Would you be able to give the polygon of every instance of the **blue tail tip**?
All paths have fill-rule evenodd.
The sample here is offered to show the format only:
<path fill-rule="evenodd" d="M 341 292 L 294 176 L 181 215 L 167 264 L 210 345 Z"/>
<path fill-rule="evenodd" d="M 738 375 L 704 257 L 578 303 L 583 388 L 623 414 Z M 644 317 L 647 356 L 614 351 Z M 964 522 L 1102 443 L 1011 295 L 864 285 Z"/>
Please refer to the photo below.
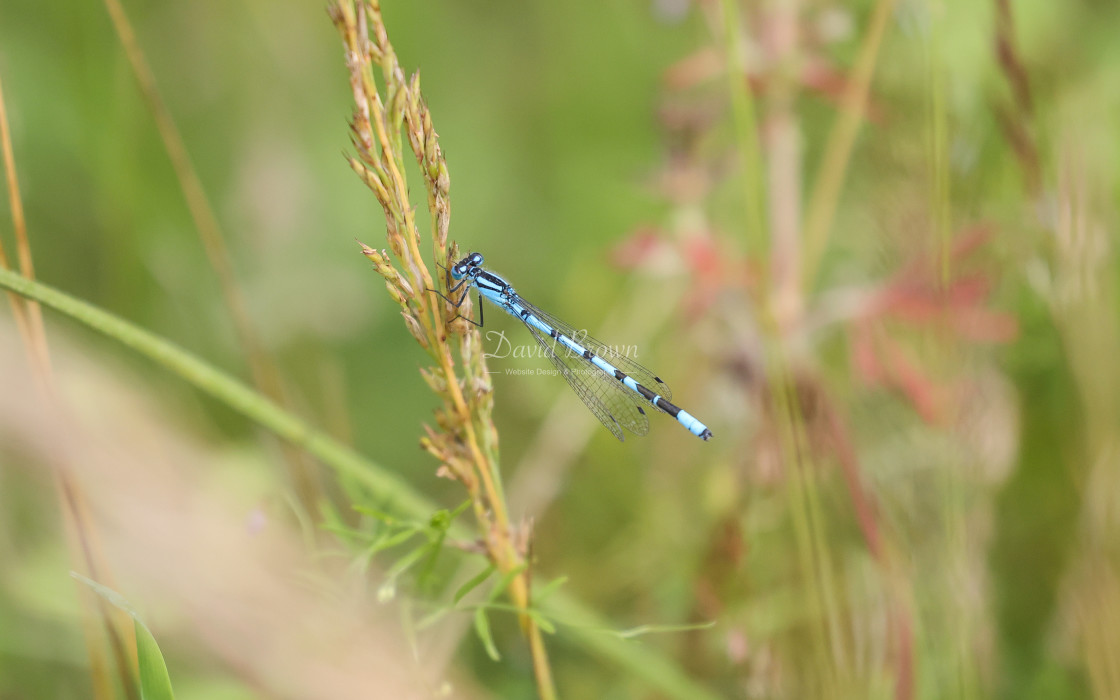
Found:
<path fill-rule="evenodd" d="M 705 441 L 710 440 L 713 436 L 712 432 L 708 429 L 706 429 L 698 436 Z"/>

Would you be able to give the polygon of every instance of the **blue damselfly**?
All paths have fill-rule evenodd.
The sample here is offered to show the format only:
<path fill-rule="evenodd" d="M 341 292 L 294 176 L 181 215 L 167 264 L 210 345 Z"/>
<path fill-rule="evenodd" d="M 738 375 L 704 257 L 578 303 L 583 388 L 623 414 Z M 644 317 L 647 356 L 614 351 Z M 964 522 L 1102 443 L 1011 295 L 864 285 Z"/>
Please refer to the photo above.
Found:
<path fill-rule="evenodd" d="M 506 280 L 482 267 L 483 255 L 472 252 L 449 269 L 449 276 L 458 282 L 452 286 L 448 280 L 449 297 L 443 297 L 454 307 L 459 308 L 473 287 L 478 291 L 480 321 L 475 324 L 482 326 L 482 297 L 487 299 L 524 323 L 550 361 L 592 412 L 620 441 L 624 439 L 622 427 L 637 435 L 646 435 L 650 423 L 641 402 L 673 417 L 689 431 L 704 440 L 712 438 L 712 432 L 695 417 L 671 403 L 672 393 L 664 381 L 631 358 L 542 310 L 520 297 Z M 457 300 L 452 298 L 465 284 L 462 294 Z"/>

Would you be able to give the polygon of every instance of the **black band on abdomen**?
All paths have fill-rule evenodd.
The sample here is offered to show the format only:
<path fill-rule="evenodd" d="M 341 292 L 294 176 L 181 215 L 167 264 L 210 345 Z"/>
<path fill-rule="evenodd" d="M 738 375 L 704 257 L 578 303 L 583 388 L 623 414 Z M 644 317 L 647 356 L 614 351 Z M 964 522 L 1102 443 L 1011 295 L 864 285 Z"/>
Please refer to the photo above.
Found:
<path fill-rule="evenodd" d="M 657 397 L 655 404 L 658 408 L 675 418 L 679 414 L 681 410 L 680 408 L 661 397 Z"/>

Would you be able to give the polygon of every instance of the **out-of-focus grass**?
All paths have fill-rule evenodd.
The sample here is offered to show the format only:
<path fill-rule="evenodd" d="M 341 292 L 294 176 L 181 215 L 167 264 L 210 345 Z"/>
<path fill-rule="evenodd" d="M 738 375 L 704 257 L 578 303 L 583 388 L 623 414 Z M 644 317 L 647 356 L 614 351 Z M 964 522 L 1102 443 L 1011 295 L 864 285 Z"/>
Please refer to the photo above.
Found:
<path fill-rule="evenodd" d="M 728 40 L 719 3 L 684 3 L 684 19 L 669 21 L 675 3 L 386 3 L 386 21 L 403 64 L 419 68 L 452 175 L 452 238 L 483 253 L 527 298 L 615 343 L 640 342 L 639 359 L 670 381 L 681 404 L 710 424 L 717 438 L 705 446 L 657 415 L 649 438 L 618 444 L 604 431 L 581 433 L 582 409 L 556 378 L 493 375 L 504 468 L 512 470 L 533 445 L 576 443 L 533 508 L 537 576 L 569 576 L 564 589 L 624 627 L 718 620 L 717 627 L 652 637 L 643 642 L 725 697 L 1116 697 L 1118 680 L 1117 447 L 1117 157 L 1120 12 L 1106 3 L 896 3 L 871 80 L 869 119 L 856 132 L 815 278 L 806 280 L 784 335 L 768 327 L 760 286 L 776 264 L 747 244 L 748 215 L 725 74 Z M 341 159 L 350 104 L 336 38 L 320 3 L 169 3 L 152 1 L 124 4 L 227 237 L 252 320 L 291 387 L 297 409 L 450 509 L 460 498 L 415 444 L 434 404 L 415 369 L 424 360 L 352 242 L 382 235 L 378 207 Z M 0 65 L 37 273 L 45 281 L 131 320 L 244 377 L 247 364 L 162 145 L 101 2 L 6 0 L 0 8 Z M 85 697 L 89 688 L 58 516 L 36 448 L 13 438 L 0 444 L 0 696 Z M 762 84 L 754 98 L 769 210 L 807 213 L 838 110 L 826 91 L 851 73 L 877 3 L 798 5 L 785 112 Z M 139 378 L 174 433 L 212 445 L 222 466 L 204 473 L 248 515 L 254 503 L 280 521 L 289 513 L 277 459 L 240 416 L 91 334 L 51 322 L 47 331 L 112 373 Z M 129 572 L 153 575 L 117 550 L 118 584 L 154 626 L 177 689 L 226 687 L 230 697 L 248 697 L 255 682 L 201 630 L 152 615 L 130 590 Z M 491 663 L 477 640 L 466 641 L 449 677 L 472 694 L 512 697 L 532 693 L 527 657 L 509 624 L 494 629 L 503 662 Z M 646 689 L 564 637 L 550 644 L 561 696 L 643 698 Z M 766 74 L 774 18 L 759 2 L 739 4 L 751 70 Z M 794 189 L 774 171 L 773 124 L 780 117 L 796 138 Z M 668 87 L 667 70 L 689 55 L 715 70 L 684 89 Z M 615 265 L 617 248 L 637 230 L 657 230 L 633 267 Z M 102 401 L 82 387 L 107 385 L 80 371 L 64 374 L 84 411 Z M 973 252 L 952 256 L 952 247 L 978 225 L 990 231 Z M 526 494 L 545 481 L 532 458 L 519 466 Z M 345 511 L 356 487 L 325 480 L 327 492 Z M 518 343 L 523 329 L 494 312 L 487 323 Z M 673 291 L 648 318 L 640 309 L 651 288 Z M 832 68 L 815 87 L 797 81 L 803 67 Z M 573 431 L 538 437 L 545 415 Z M 491 369 L 534 367 L 533 360 L 493 360 Z M 1029 103 L 1017 92 L 1017 65 L 1031 90 Z M 621 319 L 648 337 L 615 335 Z"/>

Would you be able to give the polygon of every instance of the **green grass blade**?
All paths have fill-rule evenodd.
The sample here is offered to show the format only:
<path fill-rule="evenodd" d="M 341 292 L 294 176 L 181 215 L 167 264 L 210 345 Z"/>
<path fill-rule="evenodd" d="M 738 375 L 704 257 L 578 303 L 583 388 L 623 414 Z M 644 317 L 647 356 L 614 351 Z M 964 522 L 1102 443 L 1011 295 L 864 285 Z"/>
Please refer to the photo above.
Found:
<path fill-rule="evenodd" d="M 610 626 L 602 618 L 573 601 L 559 591 L 542 607 L 553 620 L 562 621 L 565 627 L 565 636 L 596 657 L 617 664 L 652 686 L 668 697 L 693 700 L 717 700 L 722 697 L 690 678 L 675 664 L 652 652 L 645 645 L 610 634 L 603 633 Z"/>
<path fill-rule="evenodd" d="M 533 601 L 538 605 L 542 603 L 552 596 L 555 592 L 569 580 L 569 576 L 560 576 L 547 583 L 539 588 L 533 591 Z"/>
<path fill-rule="evenodd" d="M 76 572 L 72 571 L 70 573 L 73 578 L 83 583 L 111 604 L 127 613 L 134 619 L 138 619 L 138 614 L 130 605 L 125 597 L 116 591 Z"/>
<path fill-rule="evenodd" d="M 474 617 L 474 628 L 488 655 L 494 661 L 500 661 L 500 655 L 495 644 L 492 636 L 488 617 L 485 608 L 480 607 L 475 610 Z"/>
<path fill-rule="evenodd" d="M 631 639 L 646 635 L 653 634 L 676 633 L 699 630 L 710 629 L 715 626 L 716 622 L 710 621 L 708 622 L 687 624 L 669 625 L 642 625 L 625 630 L 604 630 L 604 632 L 616 635 L 624 639 Z"/>
<path fill-rule="evenodd" d="M 506 572 L 490 592 L 488 599 L 491 603 L 495 602 L 505 591 L 516 577 L 522 573 L 528 566 L 528 563 L 524 562 L 507 572 Z"/>
<path fill-rule="evenodd" d="M 138 672 L 143 700 L 174 700 L 174 694 L 164 658 L 154 637 L 124 596 L 112 589 L 75 572 L 71 572 L 71 576 L 85 584 L 109 603 L 122 610 L 132 617 L 134 622 L 137 651 Z"/>
<path fill-rule="evenodd" d="M 139 619 L 135 619 L 135 624 L 140 685 L 143 700 L 174 700 L 174 694 L 164 658 L 151 632 Z"/>
<path fill-rule="evenodd" d="M 463 584 L 455 593 L 453 597 L 454 604 L 458 604 L 469 592 L 473 590 L 482 583 L 494 573 L 496 567 L 492 564 Z"/>

